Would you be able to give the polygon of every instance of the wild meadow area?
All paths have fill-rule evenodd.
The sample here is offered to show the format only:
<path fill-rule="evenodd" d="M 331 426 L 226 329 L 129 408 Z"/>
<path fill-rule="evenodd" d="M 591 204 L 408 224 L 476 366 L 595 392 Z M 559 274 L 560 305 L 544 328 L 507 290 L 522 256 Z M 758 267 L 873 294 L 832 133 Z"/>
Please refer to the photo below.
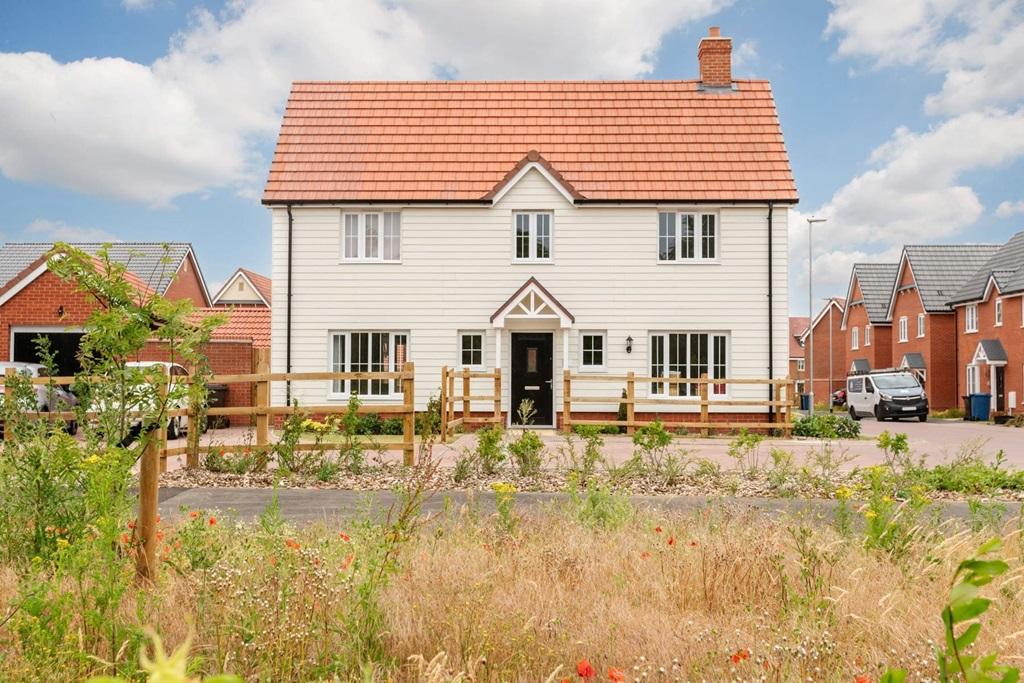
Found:
<path fill-rule="evenodd" d="M 913 458 L 905 437 L 888 433 L 878 441 L 885 463 L 842 475 L 832 454 L 810 463 L 792 463 L 747 433 L 735 437 L 736 468 L 727 471 L 677 454 L 660 424 L 637 432 L 635 458 L 613 470 L 600 466 L 600 433 L 586 430 L 566 439 L 560 498 L 544 506 L 524 504 L 521 482 L 540 475 L 545 456 L 532 437 L 485 430 L 454 468 L 443 469 L 433 457 L 427 417 L 416 461 L 393 480 L 396 503 L 388 510 L 304 525 L 291 524 L 274 503 L 252 522 L 220 510 L 186 509 L 156 525 L 152 548 L 141 547 L 137 465 L 155 429 L 164 429 L 167 407 L 184 393 L 204 391 L 202 348 L 217 320 L 192 325 L 187 305 L 136 292 L 124 281 L 122 266 L 63 247 L 50 267 L 100 302 L 83 340 L 80 435 L 72 437 L 56 421 L 25 413 L 36 389 L 24 379 L 7 376 L 2 408 L 5 437 L 0 469 L 0 681 L 150 681 L 154 683 L 261 681 L 551 682 L 602 681 L 997 681 L 1014 682 L 1024 661 L 1024 516 L 996 494 L 1022 489 L 1021 473 L 971 451 L 952 463 L 928 467 Z M 815 512 L 766 514 L 715 501 L 684 512 L 635 504 L 628 481 L 638 478 L 732 482 L 763 481 L 780 498 L 807 495 L 829 500 Z M 365 460 L 351 414 L 327 429 L 305 415 L 264 455 L 283 478 L 375 472 Z M 124 365 L 153 337 L 170 344 L 198 381 L 169 388 L 147 370 Z M 445 489 L 486 476 L 488 492 L 428 515 L 424 505 L 446 499 Z M 287 440 L 309 431 L 336 431 L 336 447 L 297 457 Z M 953 491 L 966 502 L 964 515 L 944 515 L 938 499 Z M 139 573 L 148 552 L 154 561 Z"/>

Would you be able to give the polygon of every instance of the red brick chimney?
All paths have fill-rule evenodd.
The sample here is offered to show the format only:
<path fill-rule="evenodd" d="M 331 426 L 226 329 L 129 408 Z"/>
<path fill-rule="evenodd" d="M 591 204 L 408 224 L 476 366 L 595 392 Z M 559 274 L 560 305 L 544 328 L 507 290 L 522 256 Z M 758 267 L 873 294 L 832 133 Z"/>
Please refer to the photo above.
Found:
<path fill-rule="evenodd" d="M 731 64 L 731 38 L 721 36 L 719 27 L 713 25 L 709 30 L 709 35 L 701 39 L 698 50 L 698 58 L 700 69 L 700 80 L 705 87 L 731 87 L 732 83 Z"/>

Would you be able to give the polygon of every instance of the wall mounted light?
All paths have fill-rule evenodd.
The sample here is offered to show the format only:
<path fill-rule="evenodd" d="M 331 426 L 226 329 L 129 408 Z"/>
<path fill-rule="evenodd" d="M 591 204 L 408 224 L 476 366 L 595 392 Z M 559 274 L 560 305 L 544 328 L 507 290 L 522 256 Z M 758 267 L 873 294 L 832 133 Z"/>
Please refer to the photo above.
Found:
<path fill-rule="evenodd" d="M 625 349 L 627 354 L 630 354 L 632 351 L 633 342 L 633 338 L 629 335 L 626 340 L 626 345 Z"/>
<path fill-rule="evenodd" d="M 56 314 L 58 318 L 59 319 L 63 320 L 65 316 L 65 310 L 62 304 L 57 308 Z"/>

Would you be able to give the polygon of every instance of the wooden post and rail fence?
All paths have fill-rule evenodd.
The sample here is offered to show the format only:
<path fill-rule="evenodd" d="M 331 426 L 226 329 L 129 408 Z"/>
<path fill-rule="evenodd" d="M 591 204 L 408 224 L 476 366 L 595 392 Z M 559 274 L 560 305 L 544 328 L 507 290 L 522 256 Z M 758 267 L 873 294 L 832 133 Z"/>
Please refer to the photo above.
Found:
<path fill-rule="evenodd" d="M 447 442 L 458 428 L 502 423 L 502 375 L 500 367 L 490 371 L 471 370 L 466 367 L 460 370 L 444 366 L 441 375 L 440 403 L 441 421 L 439 432 L 441 442 Z M 492 392 L 487 394 L 473 394 L 473 380 L 490 380 L 494 383 Z M 485 415 L 473 414 L 472 406 L 474 402 L 487 404 Z M 461 393 L 456 393 L 457 385 Z M 459 407 L 459 417 L 455 416 Z"/>

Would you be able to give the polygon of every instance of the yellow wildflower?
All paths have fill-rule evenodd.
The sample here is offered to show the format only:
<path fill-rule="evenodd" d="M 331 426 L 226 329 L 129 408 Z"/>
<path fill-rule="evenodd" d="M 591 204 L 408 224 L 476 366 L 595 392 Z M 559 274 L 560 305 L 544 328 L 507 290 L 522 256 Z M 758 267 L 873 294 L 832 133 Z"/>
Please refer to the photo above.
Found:
<path fill-rule="evenodd" d="M 849 500 L 852 495 L 852 490 L 845 486 L 841 486 L 836 489 L 835 493 L 835 497 L 840 500 Z"/>
<path fill-rule="evenodd" d="M 503 493 L 505 494 L 514 493 L 518 492 L 516 488 L 513 484 L 505 482 L 496 482 L 491 484 L 492 490 L 499 494 Z"/>
<path fill-rule="evenodd" d="M 865 518 L 869 520 L 873 519 L 877 517 L 877 513 L 873 510 L 867 510 L 864 514 Z"/>

